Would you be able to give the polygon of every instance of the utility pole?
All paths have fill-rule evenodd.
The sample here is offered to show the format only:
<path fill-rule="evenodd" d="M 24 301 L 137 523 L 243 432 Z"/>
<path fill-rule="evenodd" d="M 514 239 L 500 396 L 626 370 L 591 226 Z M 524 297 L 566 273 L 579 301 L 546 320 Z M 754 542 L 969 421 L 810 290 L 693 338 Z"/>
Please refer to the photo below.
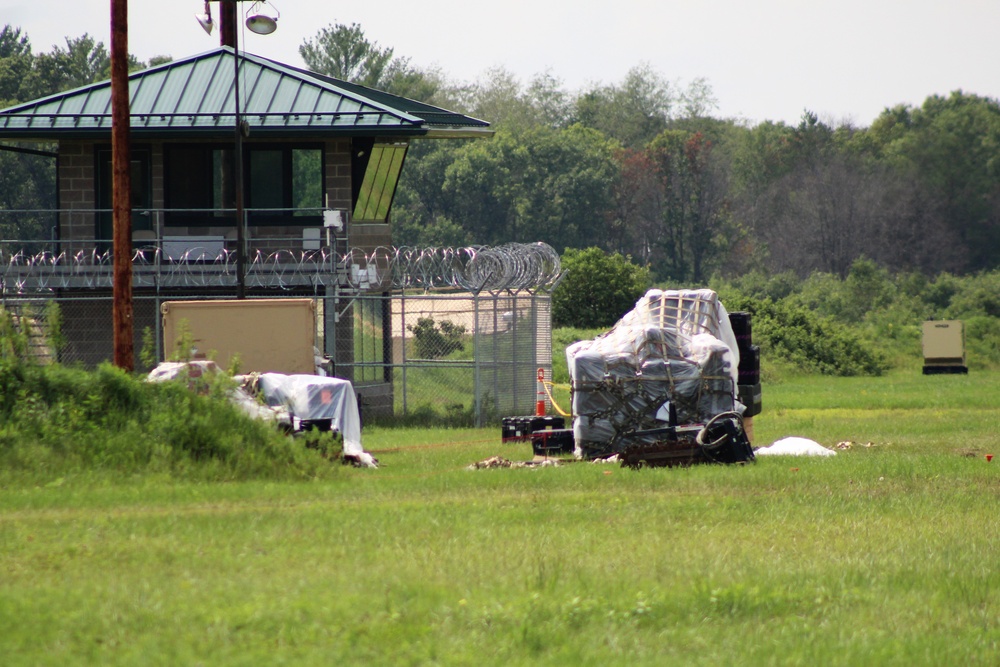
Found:
<path fill-rule="evenodd" d="M 134 370 L 134 330 L 132 288 L 130 117 L 128 70 L 128 15 L 127 0 L 111 0 L 111 86 L 112 134 L 113 290 L 113 361 L 115 366 L 130 372 Z"/>
<path fill-rule="evenodd" d="M 238 18 L 237 3 L 238 0 L 220 0 L 219 4 L 220 16 L 220 46 L 228 46 L 236 48 Z"/>

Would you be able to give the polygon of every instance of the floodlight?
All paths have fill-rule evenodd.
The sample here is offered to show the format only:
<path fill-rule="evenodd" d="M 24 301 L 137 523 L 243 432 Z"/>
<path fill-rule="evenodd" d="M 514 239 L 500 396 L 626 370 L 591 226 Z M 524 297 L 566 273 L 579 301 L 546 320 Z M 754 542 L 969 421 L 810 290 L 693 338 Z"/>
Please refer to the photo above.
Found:
<path fill-rule="evenodd" d="M 278 15 L 273 17 L 258 13 L 250 14 L 250 12 L 259 11 L 259 6 L 267 3 L 262 1 L 254 3 L 249 12 L 246 21 L 246 25 L 249 30 L 257 34 L 266 35 L 273 33 L 277 28 L 277 21 L 280 16 L 280 12 L 275 8 Z"/>
<path fill-rule="evenodd" d="M 204 2 L 204 10 L 203 14 L 195 14 L 196 19 L 207 34 L 211 35 L 215 24 L 212 18 L 208 1 Z"/>

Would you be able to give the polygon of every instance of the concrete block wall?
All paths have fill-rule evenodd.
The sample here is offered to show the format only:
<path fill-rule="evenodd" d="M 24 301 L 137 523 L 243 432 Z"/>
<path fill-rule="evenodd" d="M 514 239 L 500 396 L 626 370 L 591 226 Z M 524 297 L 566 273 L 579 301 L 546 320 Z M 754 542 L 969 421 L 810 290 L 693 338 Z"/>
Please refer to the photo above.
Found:
<path fill-rule="evenodd" d="M 59 147 L 59 164 L 58 175 L 60 211 L 59 219 L 61 240 L 68 241 L 93 240 L 95 229 L 95 218 L 92 212 L 96 207 L 94 145 L 87 142 L 61 141 Z M 77 213 L 73 210 L 84 210 Z"/>
<path fill-rule="evenodd" d="M 359 398 L 359 408 L 362 413 L 362 419 L 373 416 L 390 417 L 394 414 L 394 401 L 393 386 L 390 382 L 377 385 L 363 385 L 355 386 L 355 391 Z"/>
<path fill-rule="evenodd" d="M 150 145 L 151 170 L 150 178 L 151 176 L 152 202 L 153 208 L 157 209 L 162 208 L 165 200 L 165 188 L 164 155 L 163 144 L 161 142 Z M 152 231 L 156 231 L 162 226 L 162 213 L 156 213 L 157 219 L 152 220 Z"/>
<path fill-rule="evenodd" d="M 364 249 L 369 252 L 378 247 L 388 247 L 392 245 L 391 229 L 389 224 L 383 223 L 360 223 L 351 225 L 349 232 L 349 238 L 351 246 Z"/>
<path fill-rule="evenodd" d="M 325 164 L 324 185 L 325 192 L 328 196 L 328 201 L 323 203 L 330 208 L 351 210 L 351 145 L 349 139 L 339 139 L 341 140 L 328 141 L 325 146 L 324 160 Z"/>

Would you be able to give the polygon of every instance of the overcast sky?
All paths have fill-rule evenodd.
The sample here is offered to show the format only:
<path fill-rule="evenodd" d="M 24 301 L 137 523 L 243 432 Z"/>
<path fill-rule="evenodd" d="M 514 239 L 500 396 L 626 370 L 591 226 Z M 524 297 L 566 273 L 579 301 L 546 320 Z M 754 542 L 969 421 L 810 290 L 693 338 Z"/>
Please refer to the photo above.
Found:
<path fill-rule="evenodd" d="M 399 1 L 276 0 L 267 7 L 281 11 L 278 32 L 264 38 L 242 30 L 241 49 L 301 67 L 298 46 L 332 23 L 359 23 L 367 38 L 422 67 L 438 66 L 452 80 L 473 81 L 490 67 L 503 66 L 527 83 L 533 75 L 547 70 L 572 91 L 594 82 L 617 83 L 635 66 L 646 62 L 670 81 L 685 85 L 700 76 L 708 81 L 719 102 L 716 115 L 756 122 L 768 119 L 796 124 L 806 108 L 828 121 L 867 126 L 884 108 L 900 103 L 919 105 L 929 95 L 961 90 L 1000 99 L 1000 1 L 994 0 L 595 0 L 507 0 L 503 2 Z M 22 27 L 37 52 L 47 51 L 87 32 L 110 46 L 110 0 L 0 0 L 0 23 Z M 142 61 L 163 53 L 178 58 L 206 51 L 218 45 L 218 32 L 207 37 L 193 17 L 204 8 L 200 0 L 134 0 L 129 3 L 129 48 Z"/>

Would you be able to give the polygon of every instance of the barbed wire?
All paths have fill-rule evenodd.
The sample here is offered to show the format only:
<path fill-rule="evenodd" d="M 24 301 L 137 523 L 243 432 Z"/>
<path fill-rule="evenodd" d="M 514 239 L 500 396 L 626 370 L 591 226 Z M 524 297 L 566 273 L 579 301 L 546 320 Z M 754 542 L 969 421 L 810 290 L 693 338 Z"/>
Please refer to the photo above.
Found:
<path fill-rule="evenodd" d="M 255 251 L 246 258 L 244 282 L 247 288 L 284 289 L 337 286 L 363 291 L 456 289 L 471 293 L 554 289 L 561 276 L 560 258 L 551 246 L 541 242 L 528 244 L 512 243 L 500 246 L 438 247 L 378 247 L 369 252 L 355 247 L 341 254 L 327 248 L 303 251 L 279 250 L 269 252 Z M 108 289 L 112 287 L 113 263 L 110 251 L 92 248 L 86 250 L 55 252 L 45 250 L 34 252 L 0 246 L 0 292 L 6 295 L 41 294 L 68 289 Z M 161 247 L 136 248 L 133 257 L 133 288 L 163 287 L 174 288 L 224 287 L 235 286 L 238 281 L 238 265 L 235 251 L 192 248 L 175 257 L 166 255 Z"/>

